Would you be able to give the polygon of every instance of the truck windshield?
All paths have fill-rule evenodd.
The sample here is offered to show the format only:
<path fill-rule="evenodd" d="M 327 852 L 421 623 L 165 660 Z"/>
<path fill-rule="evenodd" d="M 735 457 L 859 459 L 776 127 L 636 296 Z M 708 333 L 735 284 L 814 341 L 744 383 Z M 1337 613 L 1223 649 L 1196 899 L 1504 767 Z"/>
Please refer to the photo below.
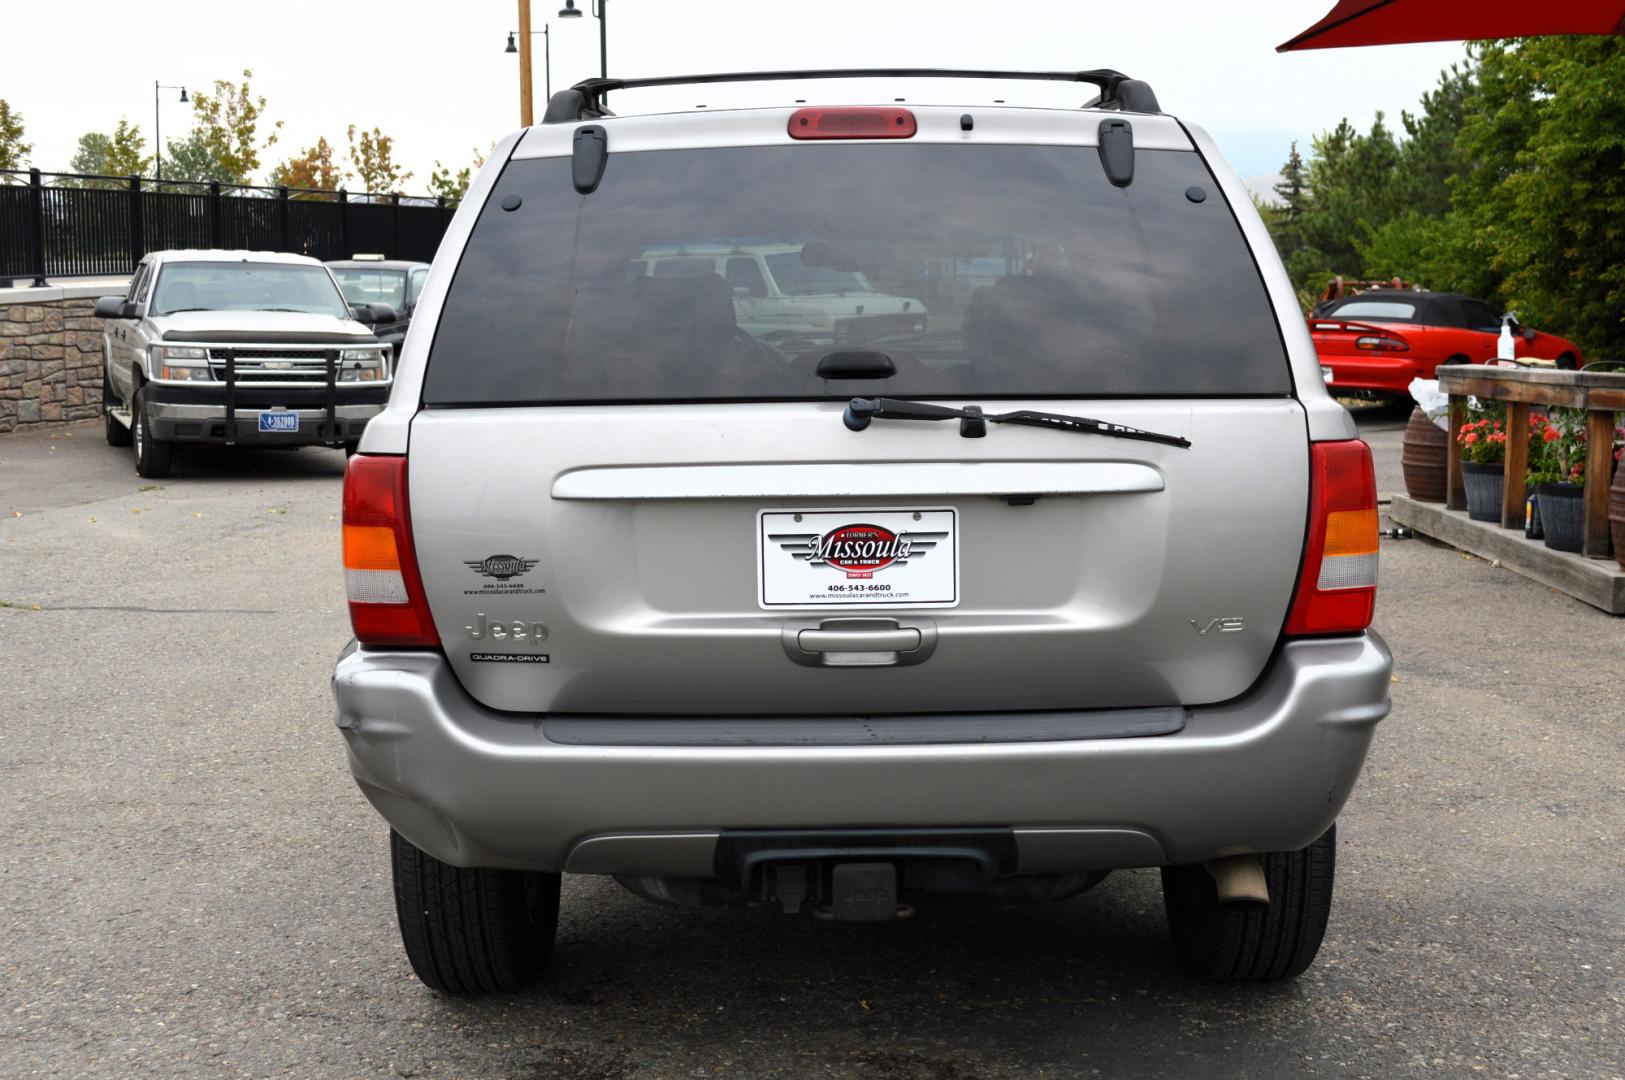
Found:
<path fill-rule="evenodd" d="M 389 305 L 399 313 L 405 309 L 407 275 L 405 270 L 336 268 L 332 271 L 347 301 L 353 304 L 366 304 L 381 303 Z"/>
<path fill-rule="evenodd" d="M 165 262 L 159 274 L 151 309 L 155 316 L 195 310 L 266 310 L 291 311 L 348 317 L 348 307 L 325 267 L 295 264 L 211 261 Z"/>
<path fill-rule="evenodd" d="M 429 406 L 522 403 L 841 399 L 855 394 L 919 398 L 1063 398 L 1289 394 L 1292 386 L 1282 337 L 1248 243 L 1199 154 L 1140 149 L 1131 186 L 1111 186 L 1094 147 L 921 145 L 824 144 L 612 153 L 600 187 L 585 197 L 573 191 L 569 158 L 513 160 L 504 169 L 461 254 L 432 345 L 423 396 Z M 815 374 L 820 357 L 842 347 L 885 352 L 897 370 L 886 379 L 824 381 Z M 770 290 L 751 266 L 764 264 L 777 288 Z"/>
<path fill-rule="evenodd" d="M 825 295 L 873 291 L 870 285 L 861 273 L 807 265 L 800 253 L 766 255 L 766 261 L 781 292 L 787 295 Z"/>

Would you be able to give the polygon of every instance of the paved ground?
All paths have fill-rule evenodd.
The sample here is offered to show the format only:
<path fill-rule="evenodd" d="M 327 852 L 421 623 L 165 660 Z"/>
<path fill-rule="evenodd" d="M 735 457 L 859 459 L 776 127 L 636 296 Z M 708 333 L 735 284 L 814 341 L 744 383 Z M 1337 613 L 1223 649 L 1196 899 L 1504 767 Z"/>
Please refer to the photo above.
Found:
<path fill-rule="evenodd" d="M 1378 623 L 1398 657 L 1394 708 L 1344 822 L 1334 925 L 1317 966 L 1291 987 L 1210 989 L 1171 970 L 1154 872 L 1119 873 L 1086 897 L 1042 910 L 934 915 L 880 928 L 700 914 L 654 907 L 599 879 L 568 878 L 557 968 L 536 991 L 516 999 L 461 1003 L 438 998 L 413 981 L 396 941 L 382 826 L 349 781 L 325 683 L 329 662 L 348 635 L 337 563 L 340 456 L 331 450 L 182 457 L 177 478 L 149 487 L 91 425 L 0 440 L 0 1002 L 0 1076 L 447 1076 L 531 1078 L 816 1077 L 952 1080 L 980 1077 L 1462 1076 L 1603 1078 L 1625 1075 L 1625 731 L 1620 706 L 1625 624 L 1485 563 L 1420 540 L 1385 541 Z M 1386 490 L 1396 489 L 1400 418 L 1368 420 Z"/>

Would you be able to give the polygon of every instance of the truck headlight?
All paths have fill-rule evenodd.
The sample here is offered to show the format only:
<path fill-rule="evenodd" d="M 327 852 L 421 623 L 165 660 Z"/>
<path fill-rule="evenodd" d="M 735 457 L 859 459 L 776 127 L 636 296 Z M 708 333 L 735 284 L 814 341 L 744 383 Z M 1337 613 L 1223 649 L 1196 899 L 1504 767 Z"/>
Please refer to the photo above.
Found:
<path fill-rule="evenodd" d="M 378 349 L 344 349 L 341 353 L 342 368 L 339 377 L 340 382 L 357 381 L 380 381 L 383 373 L 383 353 Z"/>
<path fill-rule="evenodd" d="M 213 379 L 208 363 L 207 350 L 201 347 L 157 346 L 153 351 L 159 378 L 172 381 L 208 381 Z"/>

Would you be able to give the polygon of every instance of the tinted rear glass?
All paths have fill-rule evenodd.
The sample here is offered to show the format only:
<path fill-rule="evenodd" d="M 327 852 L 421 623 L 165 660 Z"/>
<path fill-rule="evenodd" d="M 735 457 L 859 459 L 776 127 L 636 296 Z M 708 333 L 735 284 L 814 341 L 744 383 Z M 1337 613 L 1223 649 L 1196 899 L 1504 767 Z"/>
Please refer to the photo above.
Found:
<path fill-rule="evenodd" d="M 1341 318 L 1352 320 L 1369 319 L 1388 321 L 1414 321 L 1417 316 L 1417 305 L 1411 302 L 1401 301 L 1386 301 L 1354 300 L 1336 306 L 1331 313 Z"/>
<path fill-rule="evenodd" d="M 1087 397 L 1289 393 L 1288 365 L 1272 310 L 1238 226 L 1197 154 L 1139 150 L 1132 186 L 1116 189 L 1106 179 L 1094 147 L 799 145 L 611 154 L 601 186 L 589 196 L 573 191 L 568 158 L 509 162 L 482 211 L 453 279 L 434 340 L 423 395 L 429 405 L 535 402 L 841 398 L 857 393 L 928 397 Z M 814 371 L 822 355 L 854 348 L 890 355 L 897 373 L 885 380 L 820 380 Z"/>

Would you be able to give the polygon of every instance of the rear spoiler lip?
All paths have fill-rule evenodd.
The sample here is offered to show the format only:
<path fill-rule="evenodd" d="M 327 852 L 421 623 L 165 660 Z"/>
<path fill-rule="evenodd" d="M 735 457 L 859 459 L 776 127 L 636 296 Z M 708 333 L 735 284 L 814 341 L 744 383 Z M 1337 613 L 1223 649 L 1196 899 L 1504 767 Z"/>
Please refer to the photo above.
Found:
<path fill-rule="evenodd" d="M 1331 318 L 1311 318 L 1307 320 L 1311 334 L 1326 332 L 1341 332 L 1367 334 L 1376 334 L 1407 342 L 1408 338 L 1402 333 L 1383 325 Z"/>

